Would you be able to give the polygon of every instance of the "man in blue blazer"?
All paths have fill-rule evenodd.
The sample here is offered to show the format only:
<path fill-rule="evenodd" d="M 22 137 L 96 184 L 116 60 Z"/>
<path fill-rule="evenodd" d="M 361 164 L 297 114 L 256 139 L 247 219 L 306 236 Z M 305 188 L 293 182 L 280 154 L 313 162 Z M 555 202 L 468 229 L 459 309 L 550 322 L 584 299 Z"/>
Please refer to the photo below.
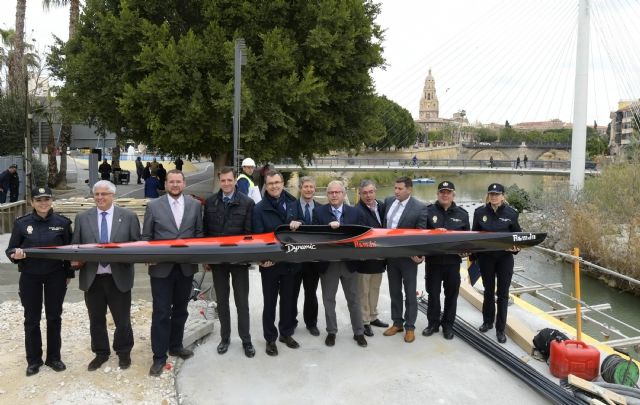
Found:
<path fill-rule="evenodd" d="M 184 326 L 188 317 L 187 308 L 192 286 L 193 275 L 198 271 L 198 264 L 155 263 L 149 265 L 149 271 L 153 304 L 151 335 L 151 341 L 153 353 L 153 363 L 148 374 L 152 376 L 160 376 L 165 365 L 168 351 L 170 355 L 186 359 L 193 357 L 193 352 L 183 347 Z M 147 241 L 203 237 L 203 219 L 200 202 L 182 193 L 186 185 L 184 174 L 178 170 L 170 170 L 165 181 L 166 195 L 154 200 L 150 200 L 146 208 L 143 222 L 142 239 Z"/>
<path fill-rule="evenodd" d="M 328 334 L 325 343 L 328 347 L 334 346 L 338 329 L 335 309 L 337 289 L 341 281 L 348 307 L 355 340 L 360 347 L 367 347 L 367 342 L 364 336 L 364 328 L 358 294 L 358 276 L 357 271 L 360 265 L 360 261 L 339 261 L 337 262 L 324 262 L 320 272 L 323 304 L 325 309 L 326 329 Z M 344 224 L 361 224 L 363 220 L 360 211 L 344 203 L 346 191 L 342 182 L 335 180 L 329 183 L 327 187 L 327 193 L 329 204 L 316 208 L 313 223 L 317 225 L 328 225 L 335 229 Z"/>
<path fill-rule="evenodd" d="M 424 262 L 424 256 L 416 256 L 409 258 L 395 258 L 387 260 L 387 268 L 393 325 L 384 332 L 384 336 L 391 336 L 405 330 L 405 342 L 410 343 L 415 340 L 415 324 L 417 317 L 417 301 L 416 296 L 417 274 L 417 264 Z M 397 178 L 394 187 L 394 196 L 385 199 L 385 227 L 392 229 L 426 229 L 427 223 L 426 205 L 412 196 L 412 180 L 406 176 Z M 403 286 L 406 299 L 406 307 L 403 318 Z"/>
<path fill-rule="evenodd" d="M 378 304 L 379 294 L 383 274 L 386 268 L 386 260 L 367 260 L 362 262 L 358 269 L 359 297 L 361 307 L 364 326 L 364 334 L 367 336 L 374 336 L 371 326 L 386 328 L 390 325 L 381 321 L 378 317 L 377 304 Z M 384 221 L 384 204 L 380 201 L 376 199 L 376 184 L 372 180 L 364 179 L 359 186 L 359 201 L 354 207 L 360 211 L 363 218 L 362 225 L 369 226 L 375 228 L 382 228 Z"/>

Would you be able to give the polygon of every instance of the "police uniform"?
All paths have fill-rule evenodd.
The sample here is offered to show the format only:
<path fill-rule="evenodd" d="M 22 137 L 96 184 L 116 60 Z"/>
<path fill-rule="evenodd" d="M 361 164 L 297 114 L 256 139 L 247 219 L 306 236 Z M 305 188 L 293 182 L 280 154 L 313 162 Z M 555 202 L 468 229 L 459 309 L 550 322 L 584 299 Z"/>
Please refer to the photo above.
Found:
<path fill-rule="evenodd" d="M 64 370 L 64 364 L 60 361 L 61 335 L 61 320 L 62 306 L 67 288 L 66 279 L 75 277 L 68 261 L 28 258 L 16 260 L 10 258 L 16 248 L 64 245 L 70 244 L 72 239 L 71 219 L 56 213 L 51 208 L 45 218 L 38 215 L 36 211 L 16 219 L 6 253 L 13 262 L 17 263 L 20 274 L 19 285 L 19 294 L 24 310 L 24 318 L 26 356 L 29 366 L 42 364 L 42 342 L 40 324 L 44 290 L 44 300 L 47 323 L 47 349 L 46 364 L 58 371 Z M 51 197 L 51 191 L 47 186 L 32 190 L 32 198 Z"/>
<path fill-rule="evenodd" d="M 445 336 L 449 339 L 453 337 L 452 329 L 456 314 L 458 293 L 460 284 L 460 270 L 461 257 L 455 253 L 447 255 L 426 256 L 426 289 L 428 293 L 428 326 L 423 333 L 428 336 L 438 331 L 438 326 L 442 325 Z M 469 214 L 465 209 L 457 205 L 452 201 L 451 205 L 446 209 L 437 201 L 427 207 L 427 229 L 433 229 L 444 228 L 448 230 L 465 231 L 470 231 Z M 444 181 L 438 185 L 438 191 L 444 190 L 456 191 L 453 182 Z M 445 298 L 442 319 L 440 315 L 441 307 L 440 302 L 441 285 L 443 285 Z"/>
<path fill-rule="evenodd" d="M 503 335 L 506 325 L 510 283 L 513 273 L 514 261 L 513 257 L 514 253 L 506 251 L 494 251 L 476 254 L 484 287 L 483 316 L 483 325 L 480 330 L 484 332 L 492 327 L 495 319 L 496 332 Z M 472 229 L 474 231 L 505 232 L 520 232 L 521 228 L 518 222 L 518 211 L 503 203 L 495 212 L 488 202 L 487 204 L 475 210 Z M 488 189 L 488 193 L 504 193 L 504 186 L 495 183 L 490 185 Z M 496 291 L 496 277 L 497 279 L 497 317 L 496 315 L 494 291 Z"/>

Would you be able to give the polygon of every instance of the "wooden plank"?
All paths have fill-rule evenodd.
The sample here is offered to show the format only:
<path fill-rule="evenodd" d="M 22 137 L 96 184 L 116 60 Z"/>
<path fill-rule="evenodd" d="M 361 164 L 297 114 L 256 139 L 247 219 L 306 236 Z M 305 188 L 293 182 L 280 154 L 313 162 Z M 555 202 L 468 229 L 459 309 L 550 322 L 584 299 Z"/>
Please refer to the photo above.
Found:
<path fill-rule="evenodd" d="M 582 390 L 599 396 L 600 398 L 604 399 L 606 403 L 611 404 L 617 403 L 618 404 L 626 405 L 626 398 L 623 396 L 607 389 L 599 386 L 591 382 L 576 376 L 571 373 L 568 377 L 569 384 Z"/>

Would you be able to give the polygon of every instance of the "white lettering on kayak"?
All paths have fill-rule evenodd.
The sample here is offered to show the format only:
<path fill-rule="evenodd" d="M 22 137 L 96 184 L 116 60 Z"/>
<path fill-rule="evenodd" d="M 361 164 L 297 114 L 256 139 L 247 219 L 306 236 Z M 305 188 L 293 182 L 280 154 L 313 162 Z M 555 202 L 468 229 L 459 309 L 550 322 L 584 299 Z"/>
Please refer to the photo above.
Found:
<path fill-rule="evenodd" d="M 513 237 L 513 241 L 516 242 L 522 242 L 527 241 L 536 240 L 536 235 L 531 233 L 527 235 L 512 235 Z"/>
<path fill-rule="evenodd" d="M 315 244 L 295 244 L 297 245 L 291 244 L 286 244 L 287 253 L 296 253 L 301 250 L 316 250 L 316 248 Z"/>

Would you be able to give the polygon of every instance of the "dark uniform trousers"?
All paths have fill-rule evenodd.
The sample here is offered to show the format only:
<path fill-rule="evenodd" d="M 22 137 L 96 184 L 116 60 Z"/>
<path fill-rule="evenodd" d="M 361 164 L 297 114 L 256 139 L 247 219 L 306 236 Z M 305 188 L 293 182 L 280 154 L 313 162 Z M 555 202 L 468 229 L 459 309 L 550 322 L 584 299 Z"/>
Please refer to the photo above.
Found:
<path fill-rule="evenodd" d="M 221 327 L 220 335 L 222 340 L 226 340 L 230 339 L 230 308 L 229 301 L 230 291 L 229 280 L 231 276 L 234 298 L 237 311 L 238 325 L 238 333 L 243 343 L 247 343 L 251 342 L 250 329 L 249 306 L 248 300 L 249 292 L 249 278 L 248 269 L 244 266 L 240 267 L 236 266 L 222 266 L 214 265 L 212 271 L 217 303 L 218 314 Z"/>
<path fill-rule="evenodd" d="M 123 354 L 130 353 L 134 344 L 134 338 L 130 319 L 131 291 L 122 292 L 116 287 L 111 274 L 96 274 L 94 281 L 88 291 L 83 294 L 88 311 L 90 323 L 91 349 L 97 355 L 109 356 L 110 352 L 106 316 L 108 306 L 115 324 L 113 348 L 117 354 Z"/>
<path fill-rule="evenodd" d="M 261 270 L 261 276 L 263 295 L 263 311 L 262 315 L 263 331 L 264 337 L 267 342 L 275 342 L 279 335 L 285 337 L 293 335 L 294 330 L 293 305 L 293 289 L 295 274 L 292 270 L 286 274 L 281 271 L 270 271 L 272 268 L 265 268 Z M 275 327 L 275 310 L 278 303 L 278 295 L 280 299 L 279 308 L 279 317 L 278 328 Z"/>
<path fill-rule="evenodd" d="M 175 264 L 171 272 L 166 278 L 150 277 L 153 306 L 151 336 L 153 356 L 154 360 L 167 360 L 167 350 L 180 350 L 183 346 L 184 326 L 188 317 L 188 312 L 187 308 L 192 287 L 193 275 L 184 276 L 179 264 Z"/>
<path fill-rule="evenodd" d="M 510 284 L 513 273 L 514 259 L 512 254 L 508 252 L 497 254 L 483 254 L 479 255 L 479 265 L 484 288 L 483 323 L 494 323 L 494 318 L 496 330 L 504 332 L 506 326 Z M 497 297 L 497 317 L 496 314 L 494 290 Z M 497 279 L 497 292 L 496 289 L 496 277 Z"/>
<path fill-rule="evenodd" d="M 40 324 L 43 300 L 43 288 L 44 294 L 45 313 L 47 322 L 47 356 L 46 360 L 53 361 L 61 359 L 60 351 L 61 347 L 61 318 L 63 301 L 66 294 L 66 273 L 61 270 L 42 275 L 32 274 L 21 272 L 19 282 L 19 294 L 24 310 L 24 320 L 26 356 L 28 364 L 34 364 L 42 361 L 42 342 Z"/>
<path fill-rule="evenodd" d="M 317 290 L 320 278 L 319 272 L 315 263 L 302 263 L 301 270 L 295 273 L 293 302 L 294 304 L 293 310 L 294 324 L 297 325 L 297 316 L 298 314 L 297 305 L 301 284 L 304 288 L 304 293 L 303 316 L 306 327 L 317 327 L 318 307 Z"/>
<path fill-rule="evenodd" d="M 428 293 L 428 307 L 427 316 L 429 325 L 440 325 L 453 326 L 455 319 L 457 307 L 457 301 L 461 279 L 459 270 L 460 266 L 459 262 L 452 264 L 427 264 L 426 277 L 426 289 Z M 443 285 L 445 298 L 444 303 L 444 312 L 441 319 L 441 307 L 440 302 L 441 284 Z"/>

